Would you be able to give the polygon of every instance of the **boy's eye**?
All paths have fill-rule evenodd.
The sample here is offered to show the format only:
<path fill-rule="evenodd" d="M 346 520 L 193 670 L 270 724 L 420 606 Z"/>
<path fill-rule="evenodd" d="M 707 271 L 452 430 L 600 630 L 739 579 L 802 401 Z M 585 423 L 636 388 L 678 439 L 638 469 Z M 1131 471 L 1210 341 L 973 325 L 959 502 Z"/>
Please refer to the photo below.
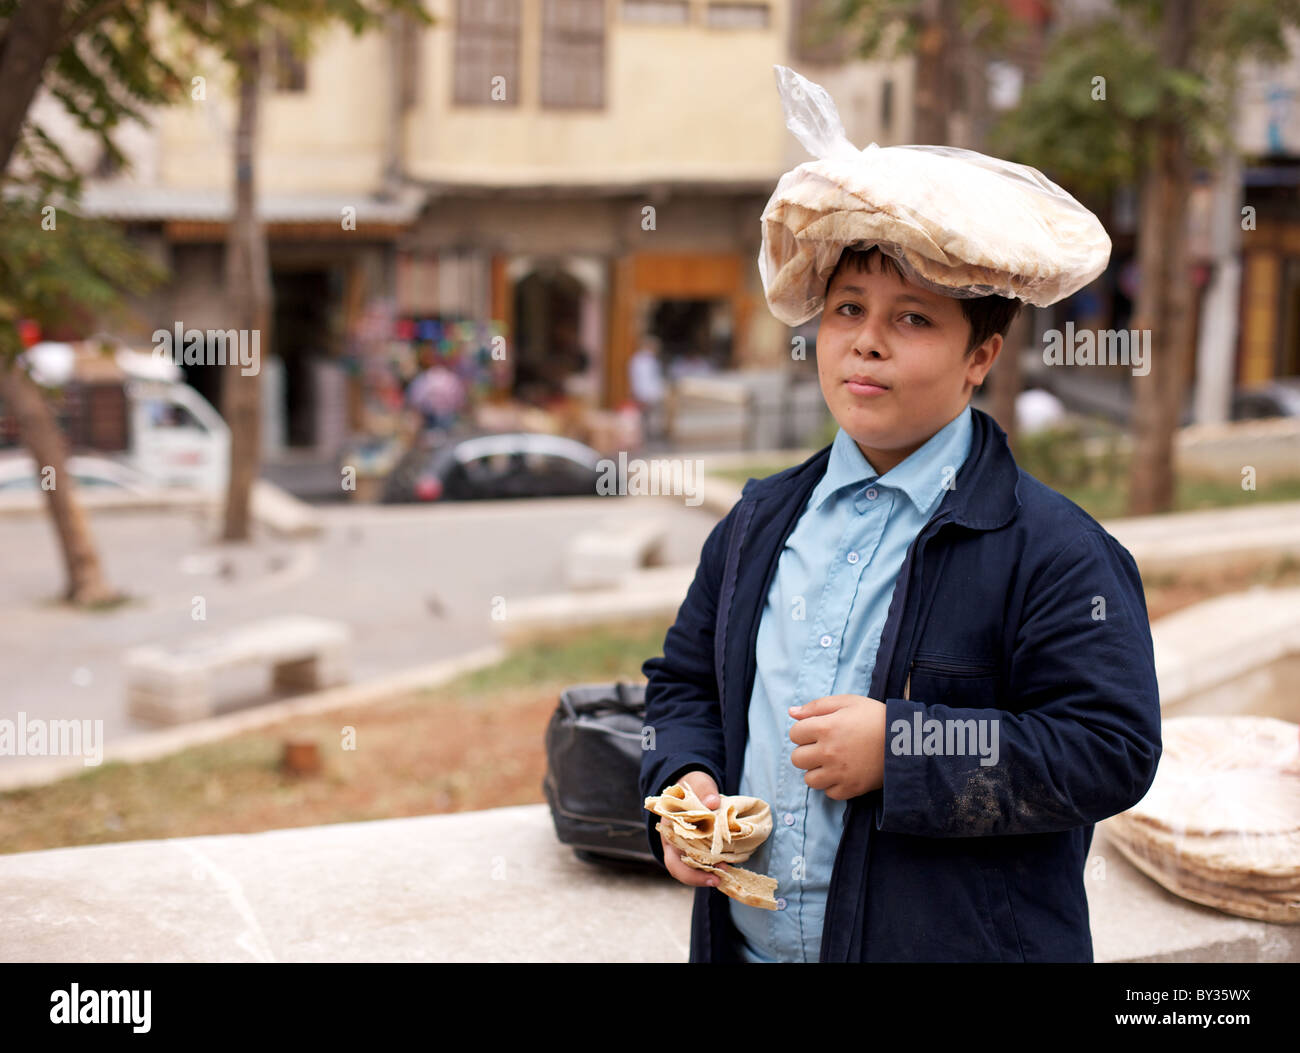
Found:
<path fill-rule="evenodd" d="M 926 317 L 910 312 L 900 317 L 909 320 L 906 325 L 913 328 L 921 328 L 930 326 L 932 324 Z M 847 311 L 849 317 L 856 317 L 863 312 L 860 306 L 851 302 L 846 302 L 836 307 L 836 312 L 842 314 Z"/>

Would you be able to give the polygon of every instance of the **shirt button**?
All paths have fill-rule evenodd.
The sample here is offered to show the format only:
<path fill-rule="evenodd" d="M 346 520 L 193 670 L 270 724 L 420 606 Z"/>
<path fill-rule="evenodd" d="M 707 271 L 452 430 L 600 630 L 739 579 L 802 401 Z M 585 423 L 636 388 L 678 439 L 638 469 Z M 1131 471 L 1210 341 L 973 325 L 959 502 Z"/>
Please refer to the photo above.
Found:
<path fill-rule="evenodd" d="M 877 497 L 877 491 L 873 488 L 869 488 L 866 492 L 866 498 L 873 500 Z"/>
<path fill-rule="evenodd" d="M 829 635 L 823 635 L 820 640 L 821 646 L 826 647 L 830 646 L 832 642 L 832 637 Z"/>
<path fill-rule="evenodd" d="M 859 557 L 857 551 L 850 551 L 847 556 L 847 561 L 851 564 L 857 564 Z"/>
<path fill-rule="evenodd" d="M 784 814 L 783 819 L 786 825 L 794 825 L 795 819 L 792 813 L 788 812 Z"/>
<path fill-rule="evenodd" d="M 784 910 L 786 907 L 786 901 L 784 897 L 776 899 L 776 902 L 778 910 Z"/>

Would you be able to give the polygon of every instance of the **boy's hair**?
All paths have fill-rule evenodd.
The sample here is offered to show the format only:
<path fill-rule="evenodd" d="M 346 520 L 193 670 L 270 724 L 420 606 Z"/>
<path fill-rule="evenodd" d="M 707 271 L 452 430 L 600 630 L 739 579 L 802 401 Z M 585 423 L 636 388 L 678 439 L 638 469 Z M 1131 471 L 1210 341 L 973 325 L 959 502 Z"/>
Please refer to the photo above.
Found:
<path fill-rule="evenodd" d="M 964 353 L 968 356 L 995 333 L 1004 337 L 1023 306 L 1021 300 L 995 295 L 973 298 L 957 298 L 971 329 L 970 341 Z M 848 248 L 844 249 L 834 269 L 828 278 L 826 288 L 827 294 L 835 277 L 846 264 L 853 270 L 868 270 L 873 256 L 879 255 L 882 268 L 887 268 L 901 280 L 909 280 L 894 257 L 880 251 L 879 245 L 873 245 L 863 250 Z"/>

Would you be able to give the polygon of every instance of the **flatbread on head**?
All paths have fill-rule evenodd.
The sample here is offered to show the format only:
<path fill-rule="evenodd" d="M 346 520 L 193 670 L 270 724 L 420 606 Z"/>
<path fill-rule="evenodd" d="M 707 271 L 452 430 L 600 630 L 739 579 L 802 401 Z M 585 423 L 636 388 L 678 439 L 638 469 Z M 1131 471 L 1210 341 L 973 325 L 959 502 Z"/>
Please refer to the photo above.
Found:
<path fill-rule="evenodd" d="M 825 89 L 779 64 L 775 69 L 787 126 L 815 158 L 783 174 L 760 217 L 762 241 L 757 264 L 772 315 L 791 327 L 801 325 L 822 310 L 827 282 L 844 249 L 874 246 L 896 259 L 909 281 L 948 296 L 965 298 L 997 294 L 1044 307 L 1060 301 L 1097 278 L 1109 264 L 1112 242 L 1097 216 L 1035 168 L 965 149 L 938 145 L 868 146 L 860 151 L 847 139 L 834 103 Z"/>

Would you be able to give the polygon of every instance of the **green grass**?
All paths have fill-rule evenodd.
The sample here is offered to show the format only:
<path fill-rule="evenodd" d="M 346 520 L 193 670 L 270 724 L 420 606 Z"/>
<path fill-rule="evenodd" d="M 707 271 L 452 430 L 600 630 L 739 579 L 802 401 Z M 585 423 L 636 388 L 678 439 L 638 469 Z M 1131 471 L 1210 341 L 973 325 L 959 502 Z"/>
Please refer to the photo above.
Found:
<path fill-rule="evenodd" d="M 764 478 L 802 461 L 792 459 L 789 463 L 767 463 L 754 465 L 742 468 L 733 468 L 715 471 L 709 474 L 723 478 L 742 486 L 751 478 Z"/>
<path fill-rule="evenodd" d="M 1128 516 L 1128 474 L 1131 456 L 1118 446 L 1120 430 L 1101 421 L 1077 422 L 1019 439 L 1015 458 L 1022 469 L 1084 508 L 1096 520 Z M 1300 476 L 1267 480 L 1254 491 L 1242 490 L 1239 480 L 1201 477 L 1186 472 L 1175 482 L 1174 511 L 1234 507 L 1263 502 L 1300 500 Z M 1092 453 L 1084 452 L 1083 440 L 1090 435 L 1103 439 L 1103 449 Z"/>
<path fill-rule="evenodd" d="M 606 627 L 586 627 L 554 633 L 513 650 L 507 660 L 497 665 L 467 674 L 455 683 L 454 690 L 464 696 L 483 696 L 510 689 L 555 682 L 576 683 L 583 681 L 599 682 L 620 679 L 639 681 L 643 679 L 639 666 L 648 658 L 660 654 L 669 622 L 655 619 L 617 624 Z"/>

